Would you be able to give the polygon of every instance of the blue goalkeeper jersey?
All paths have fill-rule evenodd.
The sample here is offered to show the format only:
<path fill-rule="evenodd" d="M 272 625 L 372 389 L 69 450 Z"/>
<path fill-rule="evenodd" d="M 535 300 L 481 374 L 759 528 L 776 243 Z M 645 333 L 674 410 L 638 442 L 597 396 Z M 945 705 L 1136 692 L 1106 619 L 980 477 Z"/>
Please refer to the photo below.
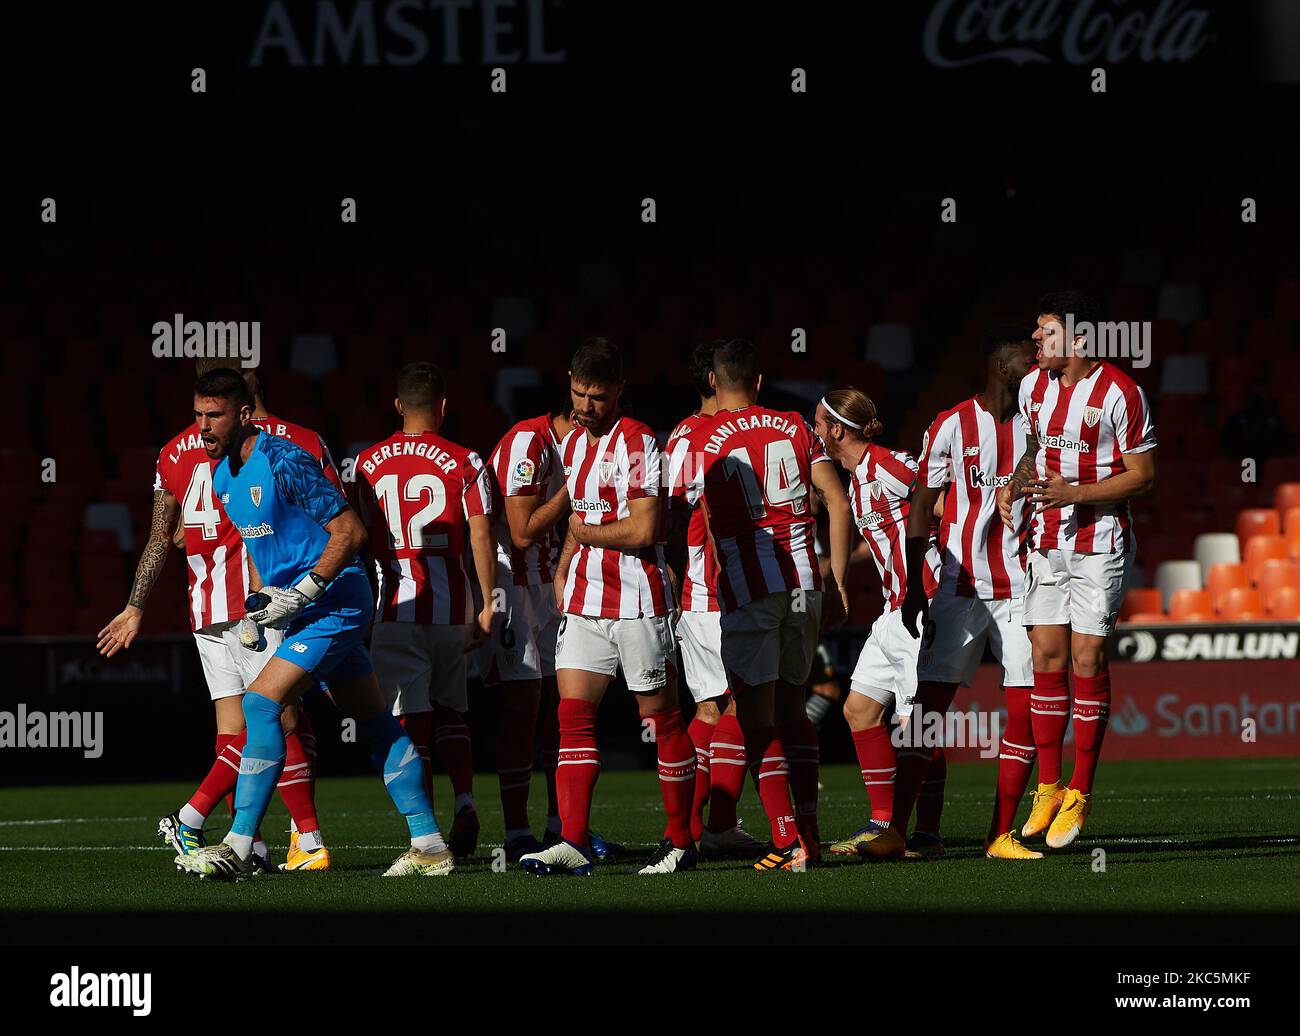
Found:
<path fill-rule="evenodd" d="M 265 586 L 293 588 L 315 565 L 330 537 L 323 527 L 350 506 L 343 495 L 325 476 L 318 461 L 302 448 L 283 438 L 259 432 L 248 460 L 233 474 L 229 456 L 223 458 L 213 473 L 213 485 L 223 507 L 240 534 Z M 355 555 L 330 585 L 354 583 L 345 577 L 352 573 L 366 579 L 359 558 Z M 315 610 L 333 595 L 327 592 L 306 610 Z"/>

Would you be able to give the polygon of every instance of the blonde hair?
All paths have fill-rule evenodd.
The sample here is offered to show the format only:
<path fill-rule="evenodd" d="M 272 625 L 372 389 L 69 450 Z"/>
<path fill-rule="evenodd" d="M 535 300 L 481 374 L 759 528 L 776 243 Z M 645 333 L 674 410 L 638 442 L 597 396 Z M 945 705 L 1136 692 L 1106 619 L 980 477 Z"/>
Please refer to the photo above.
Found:
<path fill-rule="evenodd" d="M 825 405 L 834 412 L 827 415 L 832 421 L 841 419 L 838 423 L 851 422 L 859 426 L 861 435 L 867 439 L 874 439 L 883 432 L 883 426 L 877 416 L 877 409 L 873 401 L 863 392 L 851 386 L 827 391 L 823 397 Z"/>

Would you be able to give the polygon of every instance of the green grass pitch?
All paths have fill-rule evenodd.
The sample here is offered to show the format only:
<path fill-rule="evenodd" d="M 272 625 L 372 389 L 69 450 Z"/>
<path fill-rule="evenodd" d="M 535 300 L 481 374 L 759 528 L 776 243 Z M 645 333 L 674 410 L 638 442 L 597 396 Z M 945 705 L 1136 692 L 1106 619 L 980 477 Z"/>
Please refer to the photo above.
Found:
<path fill-rule="evenodd" d="M 191 788 L 178 784 L 0 789 L 0 942 L 241 942 L 256 925 L 257 942 L 442 942 L 689 941 L 998 942 L 1180 942 L 1252 943 L 1292 941 L 1300 915 L 1300 842 L 1296 825 L 1300 760 L 1102 762 L 1097 802 L 1086 832 L 1073 847 L 1034 864 L 986 861 L 981 854 L 994 777 L 989 763 L 952 766 L 944 822 L 948 859 L 924 863 L 831 864 L 799 874 L 759 874 L 742 863 L 709 863 L 693 874 L 641 878 L 631 872 L 658 839 L 663 819 L 655 779 L 650 772 L 606 772 L 596 790 L 594 829 L 629 846 L 630 860 L 598 868 L 592 879 L 534 879 L 514 869 L 494 872 L 490 861 L 502 831 L 495 776 L 478 774 L 475 790 L 483 826 L 477 858 L 446 879 L 382 879 L 377 875 L 405 846 L 403 825 L 373 778 L 322 779 L 318 807 L 336 868 L 328 873 L 264 877 L 234 886 L 182 877 L 154 833 L 157 817 L 179 806 Z M 825 842 L 861 825 L 865 796 L 855 768 L 824 767 L 819 820 Z M 275 799 L 265 827 L 281 860 L 286 839 L 283 806 Z M 740 814 L 757 834 L 765 827 L 751 786 L 746 788 Z M 544 812 L 544 785 L 534 780 L 534 817 Z M 442 778 L 436 791 L 444 814 L 451 795 Z M 219 838 L 225 826 L 214 819 L 209 837 Z"/>

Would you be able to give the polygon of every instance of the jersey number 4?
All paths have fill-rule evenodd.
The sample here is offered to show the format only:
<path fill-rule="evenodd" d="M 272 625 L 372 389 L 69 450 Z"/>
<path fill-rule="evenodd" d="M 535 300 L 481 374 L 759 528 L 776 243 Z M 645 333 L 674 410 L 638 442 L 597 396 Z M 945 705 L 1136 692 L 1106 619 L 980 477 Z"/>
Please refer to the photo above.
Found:
<path fill-rule="evenodd" d="M 407 501 L 420 501 L 428 492 L 430 500 L 403 525 L 398 491 L 399 475 L 393 473 L 381 477 L 375 484 L 376 495 L 385 515 L 394 549 L 415 548 L 447 548 L 450 538 L 445 534 L 429 534 L 425 530 L 442 515 L 446 508 L 446 490 L 442 480 L 433 475 L 419 474 L 408 477 L 401 488 L 401 498 Z"/>
<path fill-rule="evenodd" d="M 770 441 L 764 449 L 761 485 L 748 447 L 738 446 L 722 458 L 723 477 L 729 479 L 737 478 L 751 518 L 759 521 L 766 515 L 768 506 L 793 505 L 791 509 L 796 513 L 803 513 L 807 492 L 803 483 L 793 443 L 788 438 Z"/>
<path fill-rule="evenodd" d="M 182 520 L 185 528 L 199 528 L 204 540 L 216 540 L 218 535 L 218 528 L 222 515 L 215 505 L 213 497 L 213 487 L 211 467 L 208 463 L 199 463 L 194 467 L 182 504 Z"/>

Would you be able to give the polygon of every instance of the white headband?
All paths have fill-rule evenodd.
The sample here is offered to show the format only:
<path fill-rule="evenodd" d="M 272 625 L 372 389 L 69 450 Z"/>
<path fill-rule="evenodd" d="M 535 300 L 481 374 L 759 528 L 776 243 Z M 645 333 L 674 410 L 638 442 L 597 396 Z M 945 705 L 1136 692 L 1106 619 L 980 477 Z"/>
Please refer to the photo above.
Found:
<path fill-rule="evenodd" d="M 824 397 L 821 400 L 821 404 L 836 420 L 845 425 L 859 431 L 863 431 L 863 426 L 848 420 L 840 415 L 832 408 Z"/>

